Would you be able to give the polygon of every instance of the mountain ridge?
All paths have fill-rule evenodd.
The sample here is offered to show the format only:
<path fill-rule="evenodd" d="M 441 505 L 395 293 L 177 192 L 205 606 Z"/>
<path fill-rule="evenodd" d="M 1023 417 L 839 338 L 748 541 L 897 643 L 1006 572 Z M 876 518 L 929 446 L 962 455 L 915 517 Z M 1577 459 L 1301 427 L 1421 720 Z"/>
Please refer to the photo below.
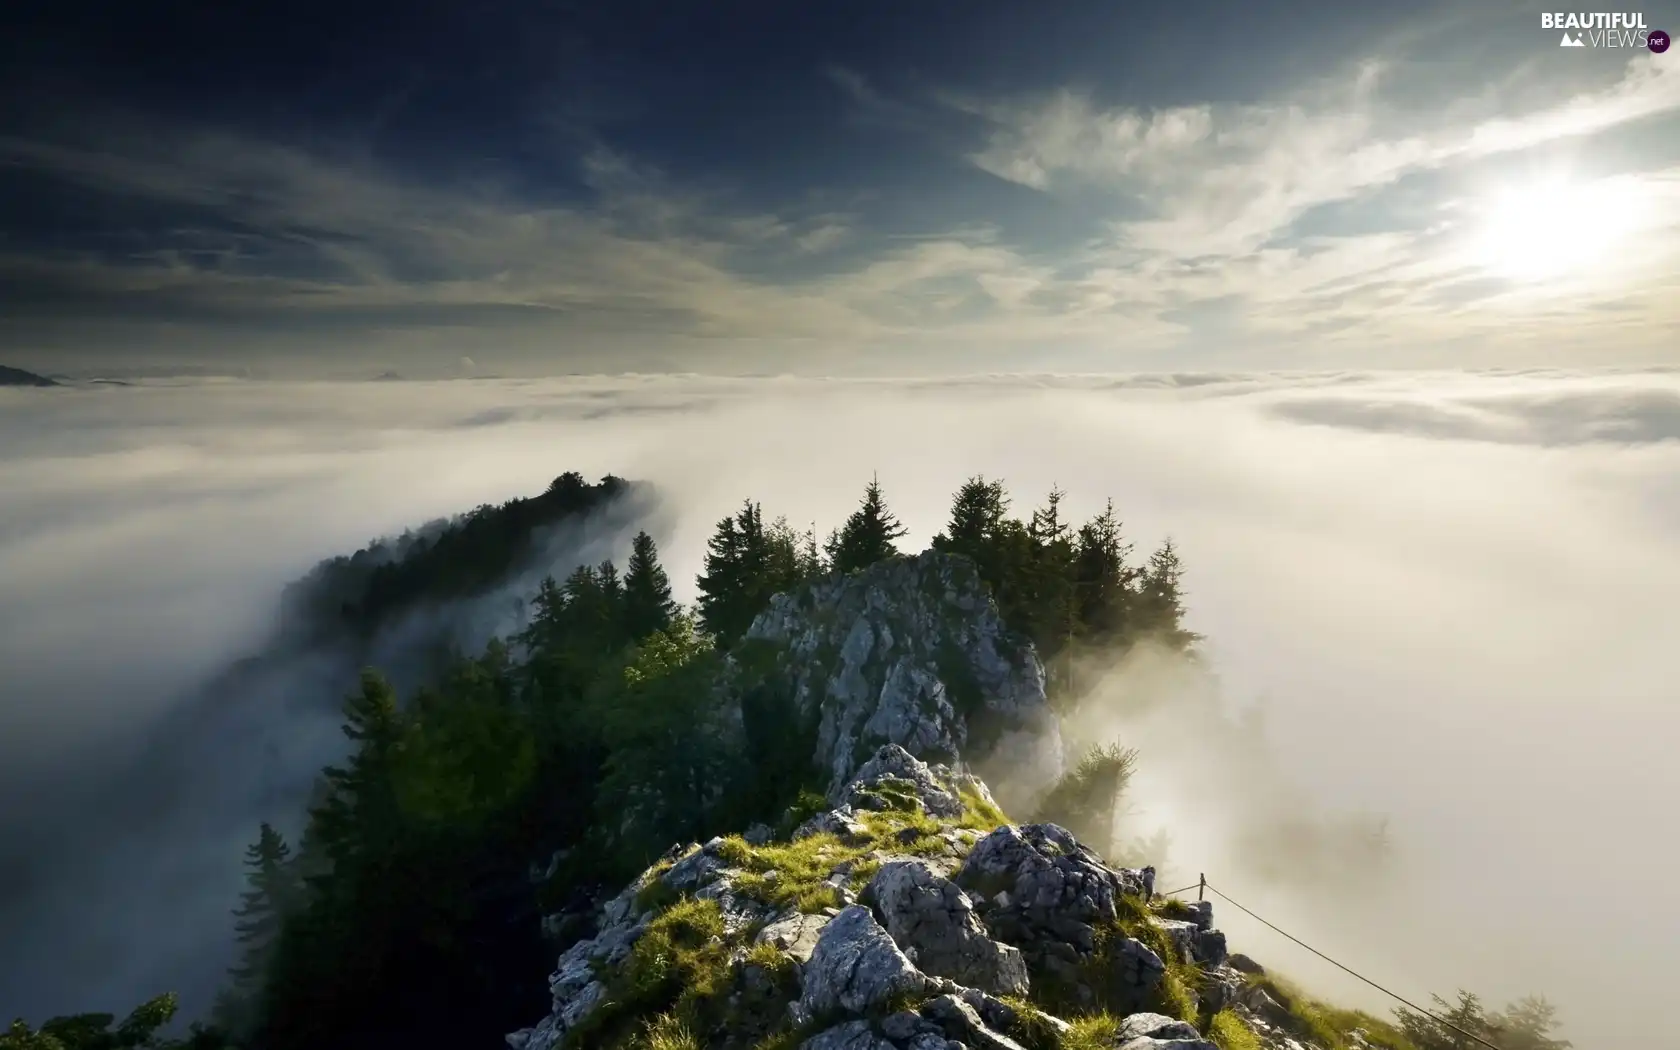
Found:
<path fill-rule="evenodd" d="M 50 378 L 21 369 L 0 365 L 0 386 L 35 387 L 58 387 L 64 384 Z"/>

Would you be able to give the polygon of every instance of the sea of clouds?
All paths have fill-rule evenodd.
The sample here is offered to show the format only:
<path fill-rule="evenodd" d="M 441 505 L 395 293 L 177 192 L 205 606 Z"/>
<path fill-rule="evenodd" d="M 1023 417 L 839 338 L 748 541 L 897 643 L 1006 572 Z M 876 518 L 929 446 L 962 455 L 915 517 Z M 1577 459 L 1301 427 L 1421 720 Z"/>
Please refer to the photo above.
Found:
<path fill-rule="evenodd" d="M 1076 517 L 1096 513 L 1110 495 L 1141 555 L 1171 535 L 1186 562 L 1190 627 L 1204 634 L 1218 702 L 1185 703 L 1181 717 L 1115 715 L 1104 728 L 1140 747 L 1135 830 L 1169 829 L 1172 875 L 1202 872 L 1238 900 L 1387 985 L 1415 997 L 1470 986 L 1497 1003 L 1537 990 L 1557 1001 L 1578 1047 L 1640 1042 L 1640 1012 L 1679 977 L 1680 917 L 1660 885 L 1680 857 L 1670 826 L 1680 790 L 1680 604 L 1680 372 L 1054 376 L 884 382 L 664 376 L 362 383 L 149 380 L 134 386 L 0 392 L 0 855 L 30 860 L 0 868 L 0 1016 L 124 1009 L 168 979 L 198 1011 L 225 960 L 240 848 L 259 819 L 296 822 L 284 794 L 245 795 L 215 823 L 182 817 L 215 788 L 162 794 L 145 849 L 118 850 L 99 827 L 116 773 L 144 754 L 196 685 L 266 642 L 281 588 L 319 560 L 436 517 L 539 491 L 562 470 L 646 480 L 656 489 L 644 516 L 686 601 L 711 527 L 747 497 L 823 534 L 847 514 L 873 472 L 919 547 L 943 524 L 951 491 L 972 473 L 1005 479 L 1023 514 L 1056 484 Z M 1249 870 L 1232 799 L 1260 792 L 1281 808 L 1387 815 L 1396 853 L 1390 886 L 1365 896 L 1262 880 Z M 1339 997 L 1386 1010 L 1379 996 L 1225 905 L 1218 914 L 1236 946 Z M 329 710 L 260 720 L 265 741 L 303 778 L 338 747 Z M 552 567 L 623 550 L 635 521 L 551 550 Z M 1263 708 L 1258 760 L 1207 725 Z M 1122 670 L 1098 689 L 1134 693 L 1150 681 Z M 191 879 L 170 876 L 182 857 L 196 858 Z"/>

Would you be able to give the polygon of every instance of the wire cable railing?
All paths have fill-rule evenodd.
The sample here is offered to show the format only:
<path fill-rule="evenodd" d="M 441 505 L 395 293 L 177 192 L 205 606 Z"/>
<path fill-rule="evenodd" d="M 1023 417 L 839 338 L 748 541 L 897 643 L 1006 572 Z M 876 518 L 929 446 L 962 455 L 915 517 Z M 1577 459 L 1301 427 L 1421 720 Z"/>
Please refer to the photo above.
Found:
<path fill-rule="evenodd" d="M 1166 892 L 1161 896 L 1172 897 L 1193 889 L 1198 891 L 1198 901 L 1204 900 L 1206 892 L 1212 891 L 1225 901 L 1282 936 L 1375 989 L 1403 1004 L 1410 1009 L 1490 1050 L 1503 1050 L 1497 1045 L 1422 1007 L 1340 962 L 1262 917 L 1207 882 L 1204 873 L 1196 884 Z"/>

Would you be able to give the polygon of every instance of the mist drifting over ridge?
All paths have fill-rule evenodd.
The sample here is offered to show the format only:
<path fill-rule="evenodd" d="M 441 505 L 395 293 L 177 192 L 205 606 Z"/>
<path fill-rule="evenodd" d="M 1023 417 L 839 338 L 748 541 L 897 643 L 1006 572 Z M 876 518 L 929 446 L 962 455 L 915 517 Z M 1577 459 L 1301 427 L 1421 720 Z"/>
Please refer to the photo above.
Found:
<path fill-rule="evenodd" d="M 1680 375 L 1537 373 L 1507 375 L 1020 377 L 893 383 L 680 377 L 378 384 L 179 383 L 104 390 L 0 393 L 0 489 L 24 496 L 0 507 L 0 663 L 9 669 L 0 716 L 6 798 L 97 806 L 87 770 L 142 737 L 181 691 L 261 641 L 281 586 L 317 560 L 437 516 L 537 491 L 562 469 L 647 480 L 659 494 L 659 540 L 680 599 L 688 600 L 710 526 L 745 498 L 824 531 L 845 514 L 874 470 L 918 549 L 943 523 L 950 493 L 970 473 L 1005 479 L 1021 513 L 1059 483 L 1076 518 L 1093 513 L 1110 494 L 1140 553 L 1172 534 L 1189 565 L 1190 627 L 1201 632 L 1218 685 L 1174 683 L 1197 694 L 1189 719 L 1131 716 L 1104 727 L 1143 751 L 1133 803 L 1140 832 L 1171 825 L 1173 870 L 1201 871 L 1292 930 L 1416 995 L 1464 984 L 1499 999 L 1542 990 L 1561 1005 L 1570 1030 L 1636 1037 L 1621 1004 L 1662 988 L 1680 923 L 1657 902 L 1642 924 L 1606 924 L 1582 900 L 1674 859 L 1650 832 L 1680 785 L 1660 752 L 1676 728 L 1673 594 L 1680 578 Z M 1401 878 L 1365 903 L 1244 879 L 1219 800 L 1241 790 L 1292 806 L 1389 815 Z M 27 961 L 64 990 L 129 1000 L 161 989 L 87 978 L 102 964 L 145 957 L 145 938 L 130 927 L 102 956 Z M 1369 998 L 1226 910 L 1222 924 L 1277 965 L 1355 1001 Z M 1208 725 L 1263 698 L 1265 756 L 1249 769 L 1229 764 L 1235 745 Z M 0 974 L 0 1010 L 34 1016 L 101 1003 L 28 1001 L 15 970 Z M 243 834 L 239 841 L 207 843 L 235 875 Z M 1135 691 L 1143 672 L 1127 668 L 1098 688 Z M 191 913 L 207 924 L 219 909 L 199 903 Z"/>

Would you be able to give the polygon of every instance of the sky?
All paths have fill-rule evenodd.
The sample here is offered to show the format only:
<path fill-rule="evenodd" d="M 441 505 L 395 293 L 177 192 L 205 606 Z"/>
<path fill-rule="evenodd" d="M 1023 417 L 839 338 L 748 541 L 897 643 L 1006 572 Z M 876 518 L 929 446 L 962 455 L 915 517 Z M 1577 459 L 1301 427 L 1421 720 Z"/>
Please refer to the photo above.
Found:
<path fill-rule="evenodd" d="M 651 376 L 378 383 L 182 379 L 0 393 L 0 492 L 0 561 L 0 854 L 33 873 L 0 891 L 0 1015 L 119 1009 L 170 986 L 198 1012 L 229 956 L 227 910 L 237 902 L 240 851 L 259 819 L 296 827 L 298 798 L 251 790 L 249 766 L 277 762 L 295 787 L 337 753 L 330 694 L 297 704 L 307 668 L 275 695 L 217 695 L 226 718 L 177 756 L 197 785 L 148 811 L 160 792 L 111 778 L 137 750 L 174 732 L 193 686 L 264 643 L 282 586 L 317 561 L 445 514 L 542 490 L 558 472 L 615 473 L 653 486 L 643 517 L 603 530 L 583 556 L 622 555 L 636 526 L 653 531 L 680 600 L 691 601 L 707 536 L 745 498 L 823 534 L 850 511 L 874 473 L 917 550 L 945 523 L 950 494 L 974 472 L 1003 479 L 1023 515 L 1057 484 L 1074 519 L 1097 514 L 1110 496 L 1139 558 L 1172 536 L 1186 565 L 1188 627 L 1203 634 L 1211 683 L 1128 666 L 1104 676 L 1080 728 L 1140 749 L 1132 832 L 1169 834 L 1162 878 L 1208 879 L 1247 907 L 1414 1001 L 1468 987 L 1497 1005 L 1534 992 L 1553 999 L 1578 1050 L 1648 1044 L 1647 1011 L 1674 984 L 1680 915 L 1659 879 L 1680 864 L 1670 810 L 1680 788 L 1675 601 L 1680 573 L 1680 368 L 1619 371 L 1202 373 L 881 380 Z M 1282 877 L 1257 874 L 1257 855 L 1277 861 L 1280 821 L 1387 817 L 1396 851 L 1383 884 L 1326 885 L 1286 849 Z M 1340 1001 L 1385 1011 L 1392 1003 L 1221 904 L 1232 946 Z M 1261 712 L 1258 738 L 1220 728 Z M 1154 714 L 1131 714 L 1125 696 L 1154 698 Z"/>
<path fill-rule="evenodd" d="M 150 4 L 8 3 L 0 23 L 0 362 L 67 376 L 205 373 L 291 377 L 537 375 L 601 372 L 891 374 L 1162 369 L 1580 367 L 1673 362 L 1680 353 L 1680 52 L 1604 46 L 1562 48 L 1534 4 L 1233 2 L 1017 4 L 993 0 L 805 4 L 706 2 L 400 4 L 254 3 L 219 10 L 171 0 Z M 1640 11 L 1648 30 L 1680 28 L 1680 8 L 1668 0 Z"/>

